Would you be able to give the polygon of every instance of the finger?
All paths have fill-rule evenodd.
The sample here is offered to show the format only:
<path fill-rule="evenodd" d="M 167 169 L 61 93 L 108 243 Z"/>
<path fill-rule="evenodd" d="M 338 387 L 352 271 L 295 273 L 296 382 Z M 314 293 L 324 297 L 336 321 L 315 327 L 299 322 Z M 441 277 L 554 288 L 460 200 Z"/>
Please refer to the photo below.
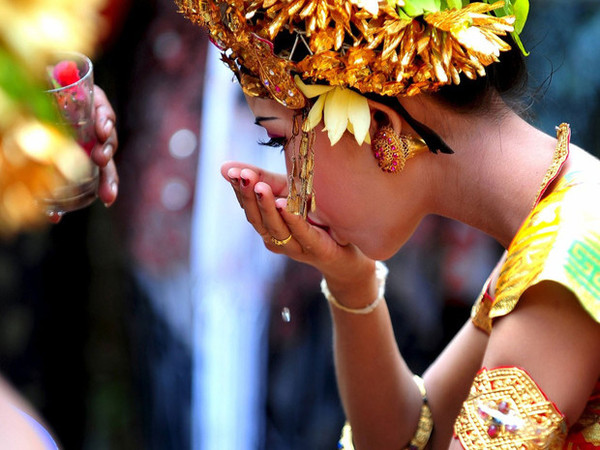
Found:
<path fill-rule="evenodd" d="M 221 168 L 221 172 L 226 179 L 228 171 L 232 168 L 237 168 L 241 170 L 245 168 L 251 170 L 257 174 L 257 180 L 269 184 L 274 194 L 279 197 L 286 197 L 288 194 L 287 178 L 284 174 L 274 173 L 252 165 L 233 161 L 224 162 Z"/>
<path fill-rule="evenodd" d="M 225 177 L 230 183 L 236 196 L 238 202 L 241 208 L 242 206 L 243 208 L 241 196 L 239 191 L 240 187 L 240 168 L 230 168 L 225 176 Z"/>
<path fill-rule="evenodd" d="M 97 143 L 91 153 L 91 157 L 94 163 L 101 167 L 105 167 L 113 157 L 118 147 L 118 138 L 115 124 L 116 120 L 116 116 L 114 111 L 103 90 L 99 87 L 95 85 L 94 90 L 95 126 L 97 138 Z"/>
<path fill-rule="evenodd" d="M 327 231 L 322 228 L 310 225 L 302 216 L 288 211 L 286 207 L 286 202 L 283 198 L 276 202 L 279 214 L 290 231 L 302 252 L 306 255 L 316 256 L 320 259 L 327 259 L 332 256 L 328 252 L 337 250 L 339 246 L 329 235 Z"/>
<path fill-rule="evenodd" d="M 259 181 L 254 187 L 254 191 L 257 199 L 257 203 L 262 219 L 262 224 L 265 231 L 263 238 L 268 249 L 277 253 L 285 252 L 292 254 L 301 250 L 296 241 L 294 241 L 292 233 L 280 215 L 273 192 L 268 184 Z"/>
<path fill-rule="evenodd" d="M 98 86 L 94 86 L 94 101 L 96 128 L 97 135 L 101 141 L 106 141 L 110 135 L 115 126 L 116 120 L 116 115 L 103 90 Z"/>
<path fill-rule="evenodd" d="M 91 153 L 91 157 L 93 162 L 100 167 L 105 167 L 114 156 L 118 145 L 117 133 L 114 127 L 109 136 L 104 142 L 98 141 L 94 147 Z"/>
<path fill-rule="evenodd" d="M 112 205 L 116 199 L 118 194 L 118 186 L 119 180 L 118 175 L 114 161 L 112 159 L 100 172 L 100 177 L 98 191 L 98 195 L 101 201 L 108 207 Z"/>
<path fill-rule="evenodd" d="M 264 239 L 266 232 L 263 225 L 262 215 L 257 204 L 257 199 L 254 190 L 255 185 L 258 181 L 258 174 L 252 170 L 244 167 L 240 172 L 239 194 L 240 198 L 240 202 L 244 210 L 247 220 Z"/>

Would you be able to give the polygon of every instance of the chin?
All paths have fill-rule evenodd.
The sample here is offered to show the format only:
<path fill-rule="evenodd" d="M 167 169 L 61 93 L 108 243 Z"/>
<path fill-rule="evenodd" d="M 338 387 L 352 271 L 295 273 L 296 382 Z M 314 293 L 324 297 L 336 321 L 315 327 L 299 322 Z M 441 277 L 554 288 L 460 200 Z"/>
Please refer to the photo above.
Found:
<path fill-rule="evenodd" d="M 386 247 L 382 247 L 381 245 L 373 246 L 362 246 L 356 245 L 361 251 L 364 255 L 371 259 L 376 260 L 382 261 L 387 260 L 391 258 L 395 255 L 399 248 L 394 247 L 390 246 Z"/>
<path fill-rule="evenodd" d="M 408 237 L 400 242 L 396 240 L 393 241 L 389 240 L 380 240 L 362 243 L 363 244 L 355 244 L 364 255 L 374 260 L 384 261 L 390 259 L 401 249 L 408 239 Z"/>

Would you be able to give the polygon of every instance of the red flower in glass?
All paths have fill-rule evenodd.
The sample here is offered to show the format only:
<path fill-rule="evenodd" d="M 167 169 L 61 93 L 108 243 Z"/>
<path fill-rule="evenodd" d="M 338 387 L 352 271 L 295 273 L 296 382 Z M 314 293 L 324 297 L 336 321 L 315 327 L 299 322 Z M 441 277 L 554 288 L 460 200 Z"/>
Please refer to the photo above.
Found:
<path fill-rule="evenodd" d="M 81 79 L 78 68 L 74 61 L 62 61 L 54 66 L 53 73 L 53 77 L 56 82 L 62 87 L 68 86 L 75 83 Z"/>

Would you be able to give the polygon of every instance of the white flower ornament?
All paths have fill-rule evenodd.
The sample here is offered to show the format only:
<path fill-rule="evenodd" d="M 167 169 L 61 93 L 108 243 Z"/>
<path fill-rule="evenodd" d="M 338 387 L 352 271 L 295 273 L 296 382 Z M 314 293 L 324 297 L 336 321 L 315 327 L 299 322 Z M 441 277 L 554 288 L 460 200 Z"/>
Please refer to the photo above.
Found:
<path fill-rule="evenodd" d="M 295 81 L 297 86 L 307 98 L 319 97 L 312 107 L 304 124 L 304 131 L 311 130 L 320 123 L 323 117 L 325 126 L 323 131 L 327 131 L 332 146 L 338 142 L 346 130 L 353 134 L 358 144 L 370 143 L 369 129 L 370 125 L 370 112 L 367 99 L 360 94 L 350 89 L 338 86 L 316 85 L 307 85 L 296 74 Z"/>

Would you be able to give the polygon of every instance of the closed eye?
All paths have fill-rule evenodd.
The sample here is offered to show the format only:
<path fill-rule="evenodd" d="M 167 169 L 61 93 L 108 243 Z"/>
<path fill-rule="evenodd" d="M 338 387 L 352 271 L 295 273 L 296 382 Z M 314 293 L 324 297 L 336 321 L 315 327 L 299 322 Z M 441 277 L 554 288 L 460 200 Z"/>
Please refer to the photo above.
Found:
<path fill-rule="evenodd" d="M 279 148 L 283 151 L 288 142 L 288 140 L 284 137 L 272 137 L 267 141 L 258 140 L 259 145 L 271 147 L 275 148 Z"/>

